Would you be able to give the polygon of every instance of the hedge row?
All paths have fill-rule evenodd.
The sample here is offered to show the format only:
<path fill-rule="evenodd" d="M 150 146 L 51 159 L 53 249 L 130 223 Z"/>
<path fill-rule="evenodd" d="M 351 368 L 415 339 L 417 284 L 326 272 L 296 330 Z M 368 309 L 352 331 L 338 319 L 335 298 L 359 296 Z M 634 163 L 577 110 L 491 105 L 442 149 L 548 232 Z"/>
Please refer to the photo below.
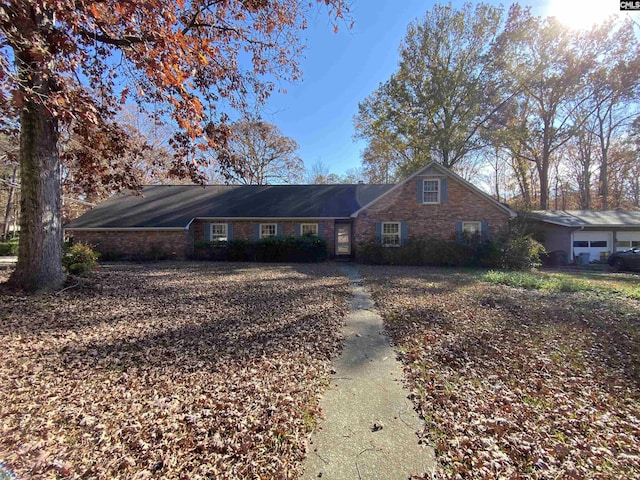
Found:
<path fill-rule="evenodd" d="M 194 259 L 206 260 L 274 262 L 320 262 L 328 259 L 328 248 L 325 240 L 313 235 L 293 236 L 271 237 L 264 238 L 257 241 L 241 240 L 233 240 L 226 242 L 217 242 L 199 241 L 194 244 Z"/>
<path fill-rule="evenodd" d="M 540 257 L 544 252 L 542 245 L 527 235 L 505 233 L 498 236 L 494 240 L 484 241 L 479 238 L 466 239 L 462 242 L 455 240 L 445 240 L 436 238 L 411 240 L 404 245 L 397 247 L 384 247 L 371 242 L 358 245 L 356 251 L 356 260 L 361 263 L 387 265 L 408 265 L 449 266 L 464 267 L 468 266 L 514 270 L 527 270 L 540 265 Z"/>

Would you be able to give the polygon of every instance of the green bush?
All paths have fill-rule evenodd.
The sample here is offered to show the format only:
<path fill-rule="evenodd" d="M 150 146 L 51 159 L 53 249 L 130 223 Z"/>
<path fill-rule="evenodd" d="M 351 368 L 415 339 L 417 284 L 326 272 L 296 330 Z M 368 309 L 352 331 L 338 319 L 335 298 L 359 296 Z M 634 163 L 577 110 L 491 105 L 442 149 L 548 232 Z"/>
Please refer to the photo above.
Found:
<path fill-rule="evenodd" d="M 392 265 L 459 266 L 471 266 L 512 270 L 528 270 L 540 265 L 540 256 L 544 251 L 544 247 L 530 236 L 513 230 L 505 230 L 499 233 L 494 240 L 487 241 L 478 236 L 463 237 L 462 239 L 439 239 L 435 238 L 421 239 L 413 239 L 399 247 L 384 247 L 373 242 L 366 242 L 358 245 L 356 251 L 356 260 L 362 263 Z"/>
<path fill-rule="evenodd" d="M 227 242 L 226 253 L 226 259 L 229 261 L 255 261 L 255 242 L 247 240 L 238 239 L 236 240 L 231 240 Z"/>
<path fill-rule="evenodd" d="M 543 245 L 529 236 L 525 236 L 519 235 L 507 242 L 503 245 L 503 252 L 501 258 L 501 267 L 505 269 L 514 270 L 529 270 L 541 265 L 541 256 L 546 253 Z"/>
<path fill-rule="evenodd" d="M 541 258 L 546 252 L 543 245 L 533 238 L 531 234 L 525 233 L 518 229 L 507 228 L 498 232 L 495 239 L 491 242 L 492 248 L 486 262 L 487 267 L 518 271 L 530 270 L 541 265 Z"/>
<path fill-rule="evenodd" d="M 223 260 L 227 259 L 228 246 L 228 242 L 224 241 L 199 241 L 194 243 L 194 258 L 200 260 Z"/>
<path fill-rule="evenodd" d="M 0 256 L 18 256 L 18 238 L 14 238 L 6 242 L 0 242 Z"/>
<path fill-rule="evenodd" d="M 328 248 L 325 240 L 313 235 L 287 236 L 269 237 L 256 241 L 252 241 L 239 239 L 226 242 L 217 242 L 199 241 L 194 243 L 194 258 L 202 260 L 254 261 L 265 262 L 318 262 L 326 260 L 328 256 Z"/>
<path fill-rule="evenodd" d="M 326 260 L 328 256 L 328 250 L 326 241 L 319 237 L 312 235 L 306 235 L 303 236 L 267 237 L 256 242 L 255 247 L 255 260 L 263 262 L 318 262 Z"/>
<path fill-rule="evenodd" d="M 356 249 L 356 258 L 358 262 L 371 264 L 402 265 L 449 266 L 461 266 L 480 265 L 486 246 L 481 242 L 477 242 L 473 239 L 463 242 L 452 240 L 429 238 L 427 239 L 413 239 L 400 247 L 384 247 L 373 242 L 365 242 L 358 245 Z"/>
<path fill-rule="evenodd" d="M 82 275 L 96 270 L 98 266 L 98 262 L 99 254 L 93 250 L 90 246 L 82 243 L 76 243 L 66 242 L 63 246 L 63 250 L 62 263 L 63 267 L 68 274 L 78 275 Z"/>

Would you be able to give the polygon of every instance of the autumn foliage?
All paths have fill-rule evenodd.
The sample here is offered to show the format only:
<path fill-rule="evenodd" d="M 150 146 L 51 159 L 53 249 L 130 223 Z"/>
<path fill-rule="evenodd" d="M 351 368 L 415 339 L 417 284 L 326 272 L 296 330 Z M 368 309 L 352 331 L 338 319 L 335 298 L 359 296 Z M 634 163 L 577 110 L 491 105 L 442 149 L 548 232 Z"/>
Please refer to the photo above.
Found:
<path fill-rule="evenodd" d="M 4 117 L 14 119 L 19 115 L 22 198 L 21 246 L 18 266 L 12 277 L 13 283 L 34 290 L 59 284 L 63 277 L 61 266 L 60 161 L 58 149 L 61 128 L 73 125 L 84 130 L 87 141 L 105 135 L 117 152 L 126 136 L 112 128 L 113 119 L 122 104 L 132 102 L 153 114 L 155 120 L 173 124 L 176 130 L 170 143 L 176 156 L 170 168 L 172 174 L 200 179 L 201 166 L 209 161 L 203 152 L 224 147 L 230 132 L 227 124 L 232 112 L 245 111 L 250 103 L 262 103 L 273 89 L 275 80 L 297 80 L 300 76 L 298 60 L 302 48 L 298 34 L 305 26 L 305 16 L 314 3 L 300 0 L 165 0 L 131 1 L 11 0 L 0 4 L 0 108 Z M 77 155 L 77 166 L 87 176 L 110 182 L 116 188 L 133 184 L 131 172 L 101 158 L 97 160 L 90 155 Z M 345 8 L 343 0 L 317 0 L 328 7 L 335 22 L 342 18 Z M 218 155 L 216 161 L 229 167 L 235 159 L 231 156 Z"/>

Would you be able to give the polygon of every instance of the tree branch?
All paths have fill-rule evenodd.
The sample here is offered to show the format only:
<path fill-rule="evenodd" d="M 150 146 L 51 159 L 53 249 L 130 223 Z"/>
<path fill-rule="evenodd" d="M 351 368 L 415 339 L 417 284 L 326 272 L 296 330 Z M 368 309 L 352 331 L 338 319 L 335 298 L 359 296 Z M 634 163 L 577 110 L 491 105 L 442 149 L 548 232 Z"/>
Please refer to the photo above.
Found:
<path fill-rule="evenodd" d="M 79 29 L 78 34 L 83 37 L 106 44 L 121 47 L 128 47 L 137 44 L 149 42 L 153 40 L 153 37 L 126 35 L 120 38 L 113 37 L 105 33 L 100 33 L 94 32 L 84 29 Z"/>

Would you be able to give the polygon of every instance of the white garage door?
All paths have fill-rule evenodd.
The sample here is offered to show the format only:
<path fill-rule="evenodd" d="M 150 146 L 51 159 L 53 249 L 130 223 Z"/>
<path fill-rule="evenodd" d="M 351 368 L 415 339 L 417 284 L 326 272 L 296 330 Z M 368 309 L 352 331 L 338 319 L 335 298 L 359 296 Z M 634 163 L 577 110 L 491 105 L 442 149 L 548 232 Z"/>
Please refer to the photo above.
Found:
<path fill-rule="evenodd" d="M 607 256 L 612 250 L 612 234 L 609 232 L 575 232 L 573 238 L 573 251 L 576 258 L 582 253 L 590 253 L 590 261 L 599 260 L 601 257 L 602 252 L 607 252 Z"/>
<path fill-rule="evenodd" d="M 621 232 L 617 233 L 616 238 L 617 238 L 615 248 L 616 251 L 624 251 L 634 247 L 640 246 L 640 231 L 635 232 Z"/>

